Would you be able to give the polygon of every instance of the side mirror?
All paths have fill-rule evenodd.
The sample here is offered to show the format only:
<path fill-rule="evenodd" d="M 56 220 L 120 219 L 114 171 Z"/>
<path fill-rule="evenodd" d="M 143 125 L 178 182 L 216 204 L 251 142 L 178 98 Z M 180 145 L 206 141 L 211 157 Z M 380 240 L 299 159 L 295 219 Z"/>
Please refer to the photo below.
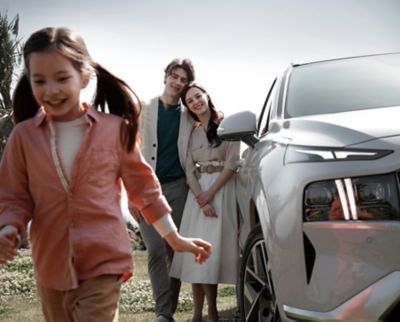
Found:
<path fill-rule="evenodd" d="M 252 147 L 259 141 L 258 137 L 256 136 L 257 130 L 257 121 L 256 116 L 253 112 L 249 111 L 243 111 L 229 116 L 223 119 L 217 130 L 217 134 L 222 140 L 231 141 L 242 141 L 248 145 Z"/>

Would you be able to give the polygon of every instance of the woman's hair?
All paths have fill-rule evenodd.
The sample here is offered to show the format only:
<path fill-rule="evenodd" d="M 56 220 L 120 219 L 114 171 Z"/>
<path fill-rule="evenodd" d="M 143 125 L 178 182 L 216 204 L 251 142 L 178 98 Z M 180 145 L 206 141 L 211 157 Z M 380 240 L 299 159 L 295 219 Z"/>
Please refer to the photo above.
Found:
<path fill-rule="evenodd" d="M 139 121 L 141 106 L 139 99 L 133 90 L 129 87 L 127 83 L 115 76 L 97 63 L 93 61 L 82 38 L 66 28 L 44 28 L 32 34 L 25 44 L 23 50 L 23 54 L 25 70 L 22 76 L 16 86 L 13 96 L 13 113 L 15 122 L 18 123 L 34 116 L 40 107 L 34 98 L 29 78 L 30 77 L 29 64 L 30 55 L 36 52 L 55 51 L 71 61 L 76 70 L 82 73 L 90 73 L 91 69 L 95 71 L 97 78 L 97 86 L 95 95 L 92 104 L 95 108 L 105 112 L 107 106 L 110 113 L 123 117 L 120 135 L 122 143 L 128 152 L 133 150 L 139 137 Z"/>
<path fill-rule="evenodd" d="M 212 147 L 216 147 L 220 145 L 222 141 L 217 135 L 217 129 L 223 118 L 223 112 L 217 111 L 212 101 L 210 96 L 205 89 L 201 86 L 195 83 L 193 83 L 184 89 L 181 95 L 181 99 L 183 103 L 187 108 L 189 113 L 192 117 L 192 118 L 198 122 L 200 121 L 196 114 L 191 111 L 188 107 L 186 100 L 187 92 L 192 88 L 197 88 L 201 91 L 207 95 L 208 103 L 207 101 L 211 114 L 210 118 L 206 132 L 207 138 L 211 146 Z"/>
<path fill-rule="evenodd" d="M 165 77 L 171 75 L 173 71 L 177 68 L 181 68 L 186 71 L 188 80 L 188 84 L 190 84 L 194 81 L 195 77 L 195 73 L 193 65 L 190 59 L 186 58 L 182 59 L 180 58 L 176 58 L 171 61 L 167 66 L 164 71 L 165 71 Z"/>

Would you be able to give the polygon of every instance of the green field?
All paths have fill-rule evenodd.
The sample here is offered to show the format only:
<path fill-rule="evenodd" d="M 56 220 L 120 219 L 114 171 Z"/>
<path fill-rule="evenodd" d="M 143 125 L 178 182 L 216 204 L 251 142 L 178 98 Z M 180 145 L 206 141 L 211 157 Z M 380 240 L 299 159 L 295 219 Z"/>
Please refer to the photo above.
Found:
<path fill-rule="evenodd" d="M 19 257 L 9 264 L 0 266 L 0 322 L 40 322 L 44 321 L 37 296 L 33 276 L 32 264 L 30 254 L 30 250 L 22 249 Z M 135 276 L 123 285 L 120 304 L 120 322 L 137 321 L 152 321 L 154 317 L 153 309 L 154 305 L 152 298 L 150 282 L 147 273 L 147 252 L 134 250 L 135 266 Z M 220 317 L 222 321 L 234 321 L 234 316 L 236 309 L 236 304 L 235 287 L 230 285 L 220 285 L 218 292 L 218 309 L 220 313 Z M 178 310 L 175 316 L 177 322 L 190 320 L 193 306 L 192 301 L 190 284 L 183 283 L 181 291 Z M 206 308 L 205 306 L 204 316 L 206 319 Z"/>

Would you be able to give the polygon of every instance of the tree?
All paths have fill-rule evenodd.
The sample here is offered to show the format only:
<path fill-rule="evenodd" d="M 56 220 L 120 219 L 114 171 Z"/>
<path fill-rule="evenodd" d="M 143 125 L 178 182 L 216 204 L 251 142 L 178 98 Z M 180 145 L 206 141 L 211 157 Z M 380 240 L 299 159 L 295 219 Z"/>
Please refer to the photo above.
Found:
<path fill-rule="evenodd" d="M 9 21 L 8 18 L 7 12 L 0 13 L 0 158 L 2 153 L 6 140 L 11 131 L 13 126 L 12 119 L 12 111 L 11 88 L 12 82 L 15 75 L 15 69 L 19 64 L 21 59 L 20 48 L 20 41 L 18 37 L 19 16 L 17 15 Z"/>

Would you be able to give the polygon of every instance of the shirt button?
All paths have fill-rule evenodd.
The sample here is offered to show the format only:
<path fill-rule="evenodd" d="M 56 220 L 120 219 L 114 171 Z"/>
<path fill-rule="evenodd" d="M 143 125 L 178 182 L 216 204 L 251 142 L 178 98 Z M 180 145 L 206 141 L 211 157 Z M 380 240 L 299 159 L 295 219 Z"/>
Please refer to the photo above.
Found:
<path fill-rule="evenodd" d="M 153 144 L 153 147 L 156 147 L 156 144 Z"/>
<path fill-rule="evenodd" d="M 155 157 L 150 158 L 153 160 L 155 160 Z"/>

